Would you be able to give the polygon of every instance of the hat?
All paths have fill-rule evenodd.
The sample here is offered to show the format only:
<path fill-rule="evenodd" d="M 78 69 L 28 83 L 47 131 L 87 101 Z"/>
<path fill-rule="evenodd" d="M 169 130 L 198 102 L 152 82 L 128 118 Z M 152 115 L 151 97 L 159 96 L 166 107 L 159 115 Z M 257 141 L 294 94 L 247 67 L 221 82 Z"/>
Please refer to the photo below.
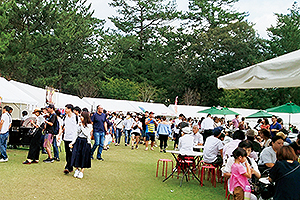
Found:
<path fill-rule="evenodd" d="M 254 130 L 251 129 L 246 132 L 246 136 L 253 137 L 255 137 L 255 133 Z"/>
<path fill-rule="evenodd" d="M 282 132 L 278 132 L 276 135 L 281 137 L 285 140 L 287 136 Z"/>
<path fill-rule="evenodd" d="M 218 128 L 214 128 L 213 131 L 214 136 L 217 136 L 222 132 L 223 128 L 221 127 L 216 127 Z"/>
<path fill-rule="evenodd" d="M 46 108 L 56 109 L 55 108 L 53 104 L 49 104 Z"/>
<path fill-rule="evenodd" d="M 191 132 L 191 131 L 190 127 L 185 127 L 181 129 L 183 133 L 188 134 L 192 133 Z"/>
<path fill-rule="evenodd" d="M 153 114 L 155 113 L 151 111 L 149 114 Z"/>
<path fill-rule="evenodd" d="M 33 112 L 32 114 L 34 114 L 38 112 L 42 112 L 40 109 L 36 108 Z"/>

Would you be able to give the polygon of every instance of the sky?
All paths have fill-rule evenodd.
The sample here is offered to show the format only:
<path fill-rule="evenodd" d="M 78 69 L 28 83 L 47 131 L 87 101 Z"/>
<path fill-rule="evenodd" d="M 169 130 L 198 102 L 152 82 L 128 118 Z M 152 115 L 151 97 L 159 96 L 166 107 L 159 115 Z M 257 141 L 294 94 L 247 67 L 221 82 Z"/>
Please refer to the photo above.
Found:
<path fill-rule="evenodd" d="M 250 22 L 255 23 L 254 28 L 260 36 L 267 39 L 268 38 L 266 29 L 272 25 L 276 25 L 276 17 L 273 13 L 280 13 L 285 14 L 289 13 L 288 9 L 291 8 L 295 0 L 239 0 L 239 2 L 234 4 L 234 9 L 240 12 L 246 12 L 250 15 L 246 19 Z M 110 27 L 115 28 L 108 18 L 110 16 L 117 15 L 114 9 L 107 4 L 112 0 L 87 0 L 87 3 L 92 3 L 91 9 L 95 11 L 94 14 L 95 17 L 106 20 L 106 27 Z M 182 10 L 184 11 L 188 10 L 188 0 L 175 0 L 178 6 L 178 10 Z"/>

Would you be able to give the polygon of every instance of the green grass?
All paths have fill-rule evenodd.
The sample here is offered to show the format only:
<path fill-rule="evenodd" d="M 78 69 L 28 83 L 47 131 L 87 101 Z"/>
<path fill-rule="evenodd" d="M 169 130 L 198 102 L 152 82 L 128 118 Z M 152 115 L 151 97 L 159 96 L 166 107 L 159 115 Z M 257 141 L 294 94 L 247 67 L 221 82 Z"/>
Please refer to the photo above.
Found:
<path fill-rule="evenodd" d="M 192 179 L 187 183 L 184 179 L 182 187 L 179 186 L 181 180 L 174 177 L 163 183 L 163 178 L 160 170 L 159 177 L 155 177 L 157 160 L 161 158 L 172 159 L 172 155 L 168 153 L 159 153 L 159 149 L 155 147 L 155 151 L 144 151 L 144 146 L 140 144 L 140 149 L 133 150 L 123 145 L 115 147 L 112 143 L 109 150 L 103 152 L 103 157 L 105 161 L 92 160 L 92 167 L 84 172 L 84 179 L 77 179 L 73 177 L 73 173 L 68 175 L 63 174 L 65 162 L 65 157 L 64 152 L 60 152 L 61 162 L 47 163 L 40 162 L 39 164 L 23 165 L 22 163 L 26 158 L 28 149 L 8 149 L 9 162 L 5 163 L 0 163 L 0 186 L 1 199 L 165 199 L 215 199 L 213 200 L 225 199 L 225 191 L 223 188 L 223 184 L 217 183 L 217 188 L 212 187 L 211 183 L 207 181 L 204 182 L 205 186 L 201 187 L 197 181 Z M 44 154 L 40 156 L 40 160 L 44 160 L 47 156 Z"/>

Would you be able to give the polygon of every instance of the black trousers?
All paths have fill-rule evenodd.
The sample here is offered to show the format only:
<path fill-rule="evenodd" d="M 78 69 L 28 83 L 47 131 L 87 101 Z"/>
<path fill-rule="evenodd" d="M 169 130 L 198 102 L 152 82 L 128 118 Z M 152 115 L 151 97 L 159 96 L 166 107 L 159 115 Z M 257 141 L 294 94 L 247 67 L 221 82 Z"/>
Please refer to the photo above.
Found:
<path fill-rule="evenodd" d="M 174 150 L 176 147 L 177 144 L 178 146 L 180 136 L 178 132 L 178 134 L 176 133 L 175 132 L 173 138 L 175 138 L 174 143 Z"/>
<path fill-rule="evenodd" d="M 203 135 L 203 141 L 205 144 L 206 139 L 213 134 L 213 130 L 204 130 Z"/>
<path fill-rule="evenodd" d="M 69 143 L 70 145 L 71 141 L 64 141 L 65 145 L 66 159 L 66 164 L 65 169 L 68 169 L 70 172 L 73 171 L 73 168 L 71 164 L 72 152 L 72 151 L 69 146 Z"/>
<path fill-rule="evenodd" d="M 27 158 L 33 160 L 39 160 L 40 148 L 41 140 L 42 130 L 39 128 L 36 133 L 33 137 L 30 142 L 30 145 L 28 154 Z"/>
<path fill-rule="evenodd" d="M 159 135 L 160 145 L 160 149 L 165 149 L 167 145 L 168 135 Z"/>

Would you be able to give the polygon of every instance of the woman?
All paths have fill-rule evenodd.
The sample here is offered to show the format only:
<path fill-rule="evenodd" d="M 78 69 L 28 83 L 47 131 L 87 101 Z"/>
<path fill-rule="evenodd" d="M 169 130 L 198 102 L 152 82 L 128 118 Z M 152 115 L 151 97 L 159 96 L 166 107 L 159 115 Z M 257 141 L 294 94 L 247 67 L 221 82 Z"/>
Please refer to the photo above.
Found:
<path fill-rule="evenodd" d="M 115 141 L 115 146 L 119 146 L 120 145 L 121 135 L 122 137 L 123 121 L 122 116 L 120 113 L 117 118 L 114 122 L 114 126 L 116 130 Z"/>
<path fill-rule="evenodd" d="M 262 139 L 263 139 L 262 148 L 269 147 L 270 145 L 271 140 L 272 142 L 271 138 L 271 134 L 270 131 L 269 131 L 266 129 L 261 129 L 259 133 Z"/>
<path fill-rule="evenodd" d="M 171 136 L 172 131 L 170 125 L 167 121 L 165 116 L 162 117 L 162 122 L 159 123 L 157 129 L 157 135 L 159 136 L 160 144 L 160 152 L 162 152 L 166 153 L 166 150 L 168 137 L 172 137 Z"/>
<path fill-rule="evenodd" d="M 131 148 L 133 151 L 134 147 L 134 144 L 136 144 L 136 147 L 134 148 L 138 149 L 138 145 L 140 140 L 140 138 L 142 127 L 142 123 L 140 121 L 138 116 L 136 116 L 134 120 L 135 120 L 132 125 L 132 138 L 131 142 L 132 142 Z"/>
<path fill-rule="evenodd" d="M 93 130 L 93 127 L 91 123 L 92 123 L 88 112 L 82 112 L 80 119 L 81 119 L 81 123 L 79 123 L 79 125 L 77 135 L 74 139 L 70 144 L 70 148 L 73 148 L 72 152 L 71 165 L 76 168 L 74 175 L 74 177 L 79 178 L 83 178 L 83 173 L 85 168 L 90 168 L 91 166 L 91 159 L 90 155 L 91 151 L 91 134 Z M 78 169 L 81 168 L 80 170 Z"/>
<path fill-rule="evenodd" d="M 42 133 L 43 129 L 43 125 L 42 125 L 45 120 L 43 116 L 41 113 L 42 111 L 38 109 L 35 109 L 33 113 L 34 114 L 36 115 L 36 122 L 35 124 L 32 120 L 31 123 L 36 129 L 36 131 L 32 138 L 30 142 L 29 152 L 28 153 L 27 160 L 22 163 L 25 164 L 38 163 L 39 161 L 40 146 Z"/>
<path fill-rule="evenodd" d="M 273 198 L 275 200 L 280 200 L 284 199 L 287 200 L 299 200 L 300 198 L 300 186 L 299 182 L 300 178 L 300 169 L 299 164 L 297 161 L 297 157 L 292 147 L 288 146 L 284 146 L 280 148 L 280 150 L 276 153 L 277 157 L 277 161 L 278 160 L 272 168 L 271 167 L 270 173 L 269 180 L 275 182 L 275 194 Z"/>
<path fill-rule="evenodd" d="M 263 118 L 262 125 L 259 127 L 262 129 L 268 129 L 266 130 L 270 131 L 270 126 L 269 122 L 267 118 Z"/>

